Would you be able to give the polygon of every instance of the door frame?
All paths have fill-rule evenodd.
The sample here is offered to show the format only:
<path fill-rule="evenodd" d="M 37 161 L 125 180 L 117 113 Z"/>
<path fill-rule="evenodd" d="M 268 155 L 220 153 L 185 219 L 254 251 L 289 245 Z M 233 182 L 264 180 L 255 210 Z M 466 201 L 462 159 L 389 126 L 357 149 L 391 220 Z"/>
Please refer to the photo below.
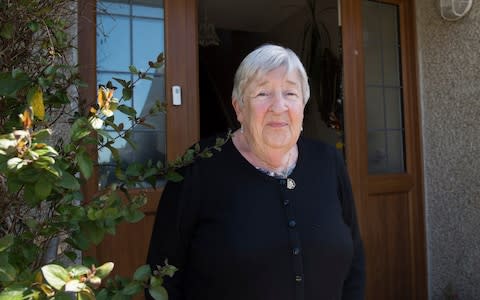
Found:
<path fill-rule="evenodd" d="M 199 129 L 198 74 L 193 70 L 198 70 L 198 56 L 196 52 L 192 55 L 191 50 L 197 48 L 197 30 L 191 30 L 197 27 L 197 0 L 164 0 L 165 50 L 165 78 L 166 128 L 167 158 L 170 162 L 180 155 L 200 137 Z M 118 226 L 116 236 L 106 236 L 101 244 L 88 250 L 86 255 L 95 257 L 99 261 L 116 261 L 114 273 L 126 276 L 131 276 L 136 268 L 145 263 L 151 231 L 158 204 L 163 188 L 156 189 L 131 190 L 132 194 L 143 192 L 147 194 L 149 200 L 142 210 L 145 214 L 145 218 L 136 224 L 122 224 Z M 79 89 L 80 112 L 87 113 L 90 107 L 96 103 L 97 93 L 96 64 L 96 0 L 78 1 L 78 46 L 78 60 L 80 77 L 86 82 L 86 87 Z M 99 192 L 98 185 L 98 168 L 95 164 L 93 174 L 82 187 L 82 193 L 87 201 Z M 172 88 L 175 84 L 182 88 L 182 105 L 176 106 L 172 105 Z M 96 147 L 91 147 L 90 154 L 93 160 L 97 160 L 98 155 Z M 113 249 L 129 249 L 117 252 Z"/>
<path fill-rule="evenodd" d="M 423 192 L 423 162 L 422 153 L 420 107 L 418 93 L 418 65 L 415 20 L 415 9 L 413 0 L 383 0 L 378 2 L 388 3 L 398 5 L 400 18 L 400 37 L 402 48 L 401 52 L 405 135 L 406 171 L 402 174 L 382 175 L 368 175 L 368 156 L 366 111 L 362 14 L 362 1 L 354 0 L 341 0 L 342 37 L 344 70 L 344 89 L 345 101 L 344 105 L 346 160 L 354 192 L 361 230 L 367 228 L 369 205 L 369 196 L 390 193 L 408 193 L 408 225 L 410 246 L 409 251 L 411 276 L 410 281 L 412 299 L 428 299 L 428 291 L 426 249 L 425 224 Z M 367 277 L 367 290 L 376 288 L 369 285 Z"/>

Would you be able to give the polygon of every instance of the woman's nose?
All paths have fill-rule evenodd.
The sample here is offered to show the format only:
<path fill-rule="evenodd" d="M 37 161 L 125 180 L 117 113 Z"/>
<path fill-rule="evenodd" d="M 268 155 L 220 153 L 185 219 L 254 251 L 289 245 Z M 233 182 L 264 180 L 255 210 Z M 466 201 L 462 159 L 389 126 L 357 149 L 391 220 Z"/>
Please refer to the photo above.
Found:
<path fill-rule="evenodd" d="M 275 92 L 273 96 L 272 102 L 270 107 L 271 111 L 276 112 L 282 112 L 286 110 L 288 108 L 286 99 L 282 92 Z"/>

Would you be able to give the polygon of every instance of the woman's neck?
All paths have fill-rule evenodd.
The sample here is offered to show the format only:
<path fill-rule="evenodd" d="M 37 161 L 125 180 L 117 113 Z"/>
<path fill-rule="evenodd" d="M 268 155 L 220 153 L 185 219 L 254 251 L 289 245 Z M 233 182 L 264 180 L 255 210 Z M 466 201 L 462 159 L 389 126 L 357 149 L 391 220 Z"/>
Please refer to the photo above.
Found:
<path fill-rule="evenodd" d="M 236 131 L 233 137 L 233 143 L 242 155 L 254 166 L 261 169 L 277 173 L 285 173 L 296 163 L 298 155 L 296 144 L 288 149 L 278 148 L 272 148 L 260 147 L 249 141 L 243 133 Z"/>

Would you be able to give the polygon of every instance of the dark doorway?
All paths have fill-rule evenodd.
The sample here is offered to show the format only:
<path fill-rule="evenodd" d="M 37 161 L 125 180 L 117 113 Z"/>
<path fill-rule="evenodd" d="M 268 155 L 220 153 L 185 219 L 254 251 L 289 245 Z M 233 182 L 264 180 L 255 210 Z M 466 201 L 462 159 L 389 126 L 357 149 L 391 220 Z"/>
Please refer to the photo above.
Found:
<path fill-rule="evenodd" d="M 234 0 L 215 1 L 211 0 L 200 0 L 199 7 L 199 73 L 200 95 L 200 131 L 203 138 L 237 128 L 238 124 L 231 103 L 231 95 L 234 73 L 242 59 L 251 51 L 262 44 L 269 43 L 279 44 L 293 50 L 301 59 L 308 71 L 311 89 L 311 97 L 306 107 L 303 134 L 310 137 L 326 141 L 331 144 L 343 145 L 343 111 L 341 51 L 341 31 L 338 22 L 337 0 L 250 0 L 246 1 Z"/>

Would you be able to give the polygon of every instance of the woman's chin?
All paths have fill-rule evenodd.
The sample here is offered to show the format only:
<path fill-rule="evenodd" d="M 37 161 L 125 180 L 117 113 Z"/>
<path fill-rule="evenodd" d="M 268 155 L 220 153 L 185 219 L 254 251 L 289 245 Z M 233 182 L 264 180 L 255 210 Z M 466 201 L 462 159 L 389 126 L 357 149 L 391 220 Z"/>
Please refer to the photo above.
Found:
<path fill-rule="evenodd" d="M 267 135 L 264 139 L 265 144 L 272 148 L 283 148 L 288 147 L 294 144 L 297 141 L 293 141 L 293 139 L 289 134 L 288 136 L 282 135 L 281 136 Z"/>

